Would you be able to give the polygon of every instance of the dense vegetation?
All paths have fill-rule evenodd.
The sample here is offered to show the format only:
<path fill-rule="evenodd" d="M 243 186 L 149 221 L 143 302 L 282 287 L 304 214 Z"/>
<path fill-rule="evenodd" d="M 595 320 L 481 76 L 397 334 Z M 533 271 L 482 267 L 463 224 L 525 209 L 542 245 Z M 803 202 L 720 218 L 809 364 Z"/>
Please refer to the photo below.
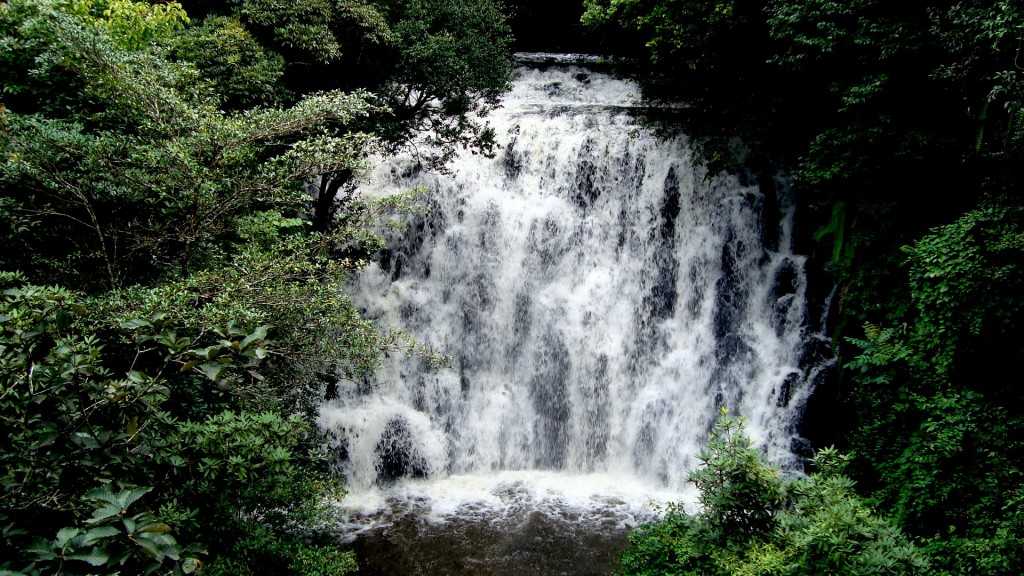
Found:
<path fill-rule="evenodd" d="M 12 0 L 0 6 L 0 292 L 0 574 L 345 574 L 356 564 L 320 530 L 324 498 L 339 493 L 309 418 L 328 381 L 373 368 L 381 351 L 403 344 L 400 337 L 378 333 L 362 319 L 340 290 L 345 277 L 379 247 L 368 220 L 409 200 L 401 197 L 370 203 L 352 197 L 351 182 L 370 152 L 411 145 L 424 126 L 431 126 L 439 164 L 460 145 L 490 151 L 491 135 L 472 113 L 490 105 L 510 80 L 509 31 L 503 15 L 492 2 L 446 0 L 215 2 L 196 7 L 131 0 Z"/>
<path fill-rule="evenodd" d="M 916 540 L 938 574 L 1018 574 L 1024 572 L 1024 401 L 1015 364 L 1023 355 L 1024 209 L 1020 196 L 1024 173 L 1024 3 L 1008 0 L 923 0 L 914 2 L 798 0 L 587 0 L 584 20 L 595 27 L 622 30 L 621 50 L 638 59 L 639 74 L 651 97 L 687 101 L 694 110 L 684 121 L 703 146 L 709 161 L 725 168 L 743 164 L 763 174 L 781 170 L 792 175 L 803 214 L 805 245 L 819 263 L 839 286 L 831 328 L 841 372 L 811 400 L 808 431 L 820 445 L 834 442 L 853 456 L 849 471 L 859 490 Z M 680 545 L 691 546 L 694 536 L 674 536 Z M 791 573 L 764 567 L 758 574 Z M 675 519 L 663 530 L 678 530 Z"/>
<path fill-rule="evenodd" d="M 724 417 L 710 441 L 704 467 L 693 475 L 705 509 L 695 517 L 671 508 L 663 522 L 636 531 L 622 569 L 632 574 L 1024 574 L 1024 404 L 1014 362 L 1024 356 L 1024 205 L 1024 5 L 1014 0 L 590 0 L 553 5 L 523 0 L 511 8 L 490 0 L 257 0 L 158 2 L 127 0 L 9 0 L 0 5 L 0 479 L 0 574 L 344 574 L 356 565 L 322 530 L 324 496 L 340 493 L 309 420 L 329 381 L 373 369 L 381 352 L 405 343 L 368 325 L 344 296 L 343 283 L 381 245 L 368 224 L 376 214 L 401 207 L 411 196 L 370 203 L 355 197 L 353 179 L 373 152 L 417 149 L 425 168 L 440 169 L 460 147 L 492 153 L 494 136 L 478 116 L 493 106 L 511 78 L 509 11 L 530 48 L 610 48 L 625 54 L 651 98 L 685 101 L 692 112 L 681 119 L 714 167 L 789 174 L 802 211 L 804 248 L 830 277 L 818 279 L 819 300 L 834 281 L 839 287 L 831 327 L 841 368 L 811 402 L 807 432 L 820 446 L 835 442 L 849 458 L 825 449 L 809 462 L 809 477 L 785 480 L 761 461 L 734 421 Z"/>
<path fill-rule="evenodd" d="M 783 480 L 778 471 L 767 466 L 742 430 L 742 422 L 723 414 L 713 429 L 700 468 L 690 476 L 700 492 L 701 511 L 693 517 L 678 507 L 670 507 L 660 522 L 642 527 L 631 535 L 631 544 L 622 558 L 623 573 L 648 576 L 675 574 L 699 576 L 734 575 L 814 576 L 824 574 L 860 575 L 895 574 L 927 574 L 928 567 L 922 553 L 888 520 L 878 517 L 854 491 L 854 483 L 843 474 L 847 459 L 832 448 L 821 449 L 810 462 L 814 472 L 804 478 Z"/>

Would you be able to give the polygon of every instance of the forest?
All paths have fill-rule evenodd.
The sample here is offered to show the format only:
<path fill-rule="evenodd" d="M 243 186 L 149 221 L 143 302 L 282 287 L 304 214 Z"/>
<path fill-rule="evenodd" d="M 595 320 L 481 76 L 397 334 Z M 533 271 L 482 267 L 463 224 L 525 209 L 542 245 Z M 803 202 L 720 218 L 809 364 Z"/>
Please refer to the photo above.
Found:
<path fill-rule="evenodd" d="M 800 471 L 779 471 L 745 433 L 743 419 L 723 408 L 689 481 L 699 492 L 699 512 L 671 505 L 657 521 L 634 528 L 613 573 L 719 575 L 1024 574 L 1024 391 L 1016 364 L 1024 354 L 1024 5 L 1016 0 L 591 0 L 542 3 L 536 0 L 4 0 L 0 6 L 0 551 L 0 575 L 88 574 L 331 575 L 357 573 L 361 558 L 332 531 L 331 501 L 345 497 L 346 487 L 316 416 L 340 378 L 363 381 L 395 354 L 444 363 L 413 336 L 368 320 L 351 296 L 351 282 L 388 250 L 379 222 L 417 209 L 423 189 L 380 198 L 360 194 L 361 177 L 380 159 L 411 151 L 423 171 L 445 174 L 460 153 L 493 158 L 503 151 L 489 118 L 515 79 L 514 51 L 601 53 L 617 74 L 636 80 L 649 102 L 686 104 L 675 120 L 711 173 L 743 174 L 771 194 L 781 173 L 796 200 L 795 246 L 808 257 L 807 303 L 825 309 L 834 367 L 808 400 L 800 427 L 811 445 Z"/>

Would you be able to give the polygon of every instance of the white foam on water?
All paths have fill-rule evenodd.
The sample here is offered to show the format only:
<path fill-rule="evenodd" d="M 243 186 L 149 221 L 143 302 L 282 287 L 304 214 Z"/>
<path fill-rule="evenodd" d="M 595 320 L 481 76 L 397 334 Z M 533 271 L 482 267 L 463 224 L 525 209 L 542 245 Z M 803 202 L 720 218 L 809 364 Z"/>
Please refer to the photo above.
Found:
<path fill-rule="evenodd" d="M 550 471 L 525 470 L 507 471 L 485 474 L 457 474 L 435 479 L 404 479 L 387 488 L 373 487 L 350 494 L 333 504 L 349 535 L 386 526 L 398 515 L 413 513 L 423 521 L 442 525 L 452 519 L 497 523 L 521 520 L 527 513 L 541 513 L 595 529 L 621 530 L 647 522 L 659 516 L 670 505 L 679 505 L 691 513 L 697 509 L 695 490 L 674 491 L 646 482 L 631 474 L 573 474 Z"/>

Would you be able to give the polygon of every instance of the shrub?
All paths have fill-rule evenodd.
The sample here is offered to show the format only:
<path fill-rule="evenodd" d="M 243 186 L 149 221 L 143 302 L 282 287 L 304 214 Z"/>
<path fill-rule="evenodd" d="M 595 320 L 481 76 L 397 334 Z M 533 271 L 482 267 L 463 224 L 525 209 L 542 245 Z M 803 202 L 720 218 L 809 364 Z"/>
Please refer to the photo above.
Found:
<path fill-rule="evenodd" d="M 636 576 L 672 575 L 701 576 L 810 576 L 829 574 L 840 576 L 865 576 L 878 574 L 911 575 L 927 573 L 927 565 L 921 552 L 889 521 L 876 515 L 854 491 L 854 483 L 842 474 L 847 459 L 832 449 L 820 450 L 812 463 L 817 471 L 808 477 L 785 481 L 763 461 L 742 432 L 742 422 L 723 414 L 713 429 L 701 467 L 690 476 L 700 491 L 701 513 L 689 517 L 680 506 L 670 506 L 660 521 L 637 529 L 630 537 L 629 546 L 621 558 L 621 573 Z"/>

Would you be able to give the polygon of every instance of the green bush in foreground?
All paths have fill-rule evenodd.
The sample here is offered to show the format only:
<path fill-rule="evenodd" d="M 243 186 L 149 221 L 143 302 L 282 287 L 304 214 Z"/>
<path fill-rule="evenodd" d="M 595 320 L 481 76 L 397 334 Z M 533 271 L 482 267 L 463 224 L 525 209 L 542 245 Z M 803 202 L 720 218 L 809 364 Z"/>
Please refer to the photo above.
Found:
<path fill-rule="evenodd" d="M 331 485 L 319 475 L 308 424 L 300 417 L 248 408 L 237 392 L 249 379 L 268 378 L 275 374 L 267 357 L 280 351 L 264 325 L 244 329 L 233 323 L 205 334 L 171 323 L 159 315 L 126 321 L 93 333 L 80 295 L 64 289 L 27 284 L 19 274 L 0 273 L 0 431 L 7 445 L 0 453 L 0 574 L 135 574 L 248 573 L 246 566 L 259 566 L 259 574 L 343 574 L 352 567 L 351 555 L 315 544 L 322 537 L 293 528 L 318 519 L 318 500 Z M 235 567 L 225 572 L 214 569 L 226 563 Z"/>
<path fill-rule="evenodd" d="M 826 574 L 848 576 L 925 574 L 927 567 L 922 555 L 892 523 L 878 516 L 855 494 L 853 482 L 842 474 L 847 459 L 832 449 L 821 449 L 812 462 L 816 472 L 805 478 L 784 481 L 776 470 L 765 464 L 742 430 L 742 421 L 723 415 L 714 428 L 700 468 L 690 477 L 699 489 L 703 510 L 697 515 L 688 515 L 678 506 L 670 506 L 663 520 L 636 530 L 621 560 L 621 573 L 632 576 L 683 575 L 808 576 Z"/>

